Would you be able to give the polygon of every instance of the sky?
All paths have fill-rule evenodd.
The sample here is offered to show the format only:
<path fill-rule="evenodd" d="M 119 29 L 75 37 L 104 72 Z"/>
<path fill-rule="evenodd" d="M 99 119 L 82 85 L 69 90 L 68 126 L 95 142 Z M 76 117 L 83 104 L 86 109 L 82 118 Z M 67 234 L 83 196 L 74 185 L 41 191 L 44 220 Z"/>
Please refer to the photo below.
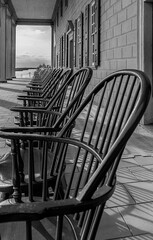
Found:
<path fill-rule="evenodd" d="M 16 31 L 17 29 L 16 36 L 16 67 L 36 67 L 41 64 L 45 63 L 46 65 L 50 65 L 51 53 L 51 30 L 50 26 L 17 26 Z"/>

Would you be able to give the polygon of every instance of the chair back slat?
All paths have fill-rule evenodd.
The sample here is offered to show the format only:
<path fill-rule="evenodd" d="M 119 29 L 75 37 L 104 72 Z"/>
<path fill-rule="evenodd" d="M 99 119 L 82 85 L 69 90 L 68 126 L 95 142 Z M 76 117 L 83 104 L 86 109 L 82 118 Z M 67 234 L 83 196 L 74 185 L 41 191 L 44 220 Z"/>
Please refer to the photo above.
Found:
<path fill-rule="evenodd" d="M 29 144 L 28 157 L 28 169 L 29 177 L 29 181 L 28 186 L 29 184 L 28 191 L 29 201 L 31 201 L 32 203 L 33 199 L 33 189 L 34 173 L 34 162 L 33 149 L 33 145 L 32 147 L 33 142 L 29 140 Z"/>
<path fill-rule="evenodd" d="M 47 143 L 44 143 L 43 148 L 43 166 L 42 171 L 43 171 L 42 175 L 43 173 L 42 177 L 43 181 L 42 194 L 42 200 L 45 201 L 46 201 L 47 197 L 48 197 L 47 194 L 47 166 L 48 168 L 47 163 L 48 158 L 47 153 L 48 149 L 47 151 Z"/>

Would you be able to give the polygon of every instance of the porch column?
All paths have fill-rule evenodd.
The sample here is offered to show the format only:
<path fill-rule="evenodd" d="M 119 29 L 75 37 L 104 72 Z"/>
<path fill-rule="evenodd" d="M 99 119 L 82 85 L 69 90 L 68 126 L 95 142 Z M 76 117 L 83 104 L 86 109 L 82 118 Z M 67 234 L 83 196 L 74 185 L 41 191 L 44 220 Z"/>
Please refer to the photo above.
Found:
<path fill-rule="evenodd" d="M 0 3 L 0 82 L 6 82 L 6 13 L 7 9 L 5 4 Z"/>
<path fill-rule="evenodd" d="M 54 66 L 53 61 L 53 54 L 54 56 L 53 50 L 53 46 L 54 42 L 53 37 L 53 25 L 51 25 L 51 66 L 53 69 L 53 64 Z"/>
<path fill-rule="evenodd" d="M 11 72 L 11 76 L 14 77 L 15 77 L 15 73 L 16 59 L 16 25 L 14 21 L 12 19 L 12 36 L 11 34 L 12 38 L 12 42 L 11 40 L 12 46 L 12 62 L 11 66 L 12 66 Z"/>
<path fill-rule="evenodd" d="M 12 79 L 12 18 L 7 8 L 6 15 L 6 79 L 8 80 Z"/>

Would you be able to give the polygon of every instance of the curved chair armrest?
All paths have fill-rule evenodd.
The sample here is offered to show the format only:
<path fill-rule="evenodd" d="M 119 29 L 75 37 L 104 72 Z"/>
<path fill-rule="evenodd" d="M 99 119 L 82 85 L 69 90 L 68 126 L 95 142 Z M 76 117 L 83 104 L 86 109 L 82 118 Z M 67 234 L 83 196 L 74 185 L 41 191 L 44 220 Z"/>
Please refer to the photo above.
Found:
<path fill-rule="evenodd" d="M 45 215 L 45 217 L 62 216 L 76 213 L 91 209 L 106 202 L 114 192 L 114 186 L 110 187 L 106 185 L 105 185 L 99 189 L 99 196 L 95 198 L 91 198 L 91 200 L 85 201 L 79 201 L 78 199 L 74 198 L 62 200 L 51 200 L 44 202 L 37 201 L 37 199 L 33 202 L 29 202 L 14 204 L 10 204 L 12 200 L 6 200 L 8 201 L 8 205 L 1 205 L 0 212 L 0 222 L 18 221 L 22 221 L 29 220 L 34 221 L 43 219 Z"/>
<path fill-rule="evenodd" d="M 41 90 L 36 90 L 30 89 L 28 90 L 23 90 L 23 92 L 35 93 L 39 93 L 42 94 L 44 92 Z"/>
<path fill-rule="evenodd" d="M 19 112 L 34 113 L 40 113 L 41 114 L 46 113 L 51 115 L 52 114 L 61 116 L 62 113 L 56 112 L 57 111 L 46 110 L 39 108 L 30 108 L 26 107 L 28 108 L 24 107 L 26 108 L 22 107 L 21 108 L 19 107 L 13 107 L 15 108 L 11 108 L 10 110 L 15 112 Z"/>
<path fill-rule="evenodd" d="M 43 85 L 44 84 L 38 83 L 35 83 L 31 84 L 25 86 L 28 88 L 38 88 L 42 89 Z"/>
<path fill-rule="evenodd" d="M 21 133 L 25 133 L 29 132 L 27 133 L 40 132 L 57 132 L 61 131 L 62 128 L 58 127 L 53 128 L 55 127 L 19 127 L 11 128 L 13 127 L 6 128 L 8 127 L 2 127 L 1 129 L 0 127 L 0 131 L 7 132 Z"/>
<path fill-rule="evenodd" d="M 44 110 L 45 112 L 44 108 L 42 107 L 36 107 L 30 106 L 32 107 L 26 107 L 22 106 L 20 107 L 14 107 L 10 109 L 11 111 L 18 112 L 32 112 L 30 113 L 35 112 L 40 110 L 41 111 L 43 111 Z"/>
<path fill-rule="evenodd" d="M 26 98 L 29 99 L 29 98 L 39 98 L 40 97 L 40 98 L 43 98 L 41 96 L 37 96 L 37 95 L 18 95 L 18 97 L 17 98 L 18 100 L 22 100 Z M 23 99 L 22 98 L 23 98 Z"/>
<path fill-rule="evenodd" d="M 55 142 L 68 144 L 75 145 L 86 150 L 92 154 L 99 162 L 102 162 L 102 159 L 98 152 L 93 149 L 92 146 L 90 146 L 85 143 L 75 139 L 71 138 L 65 138 L 49 135 L 30 134 L 20 134 L 20 135 L 16 133 L 9 133 L 1 131 L 0 132 L 0 137 L 8 139 L 8 138 L 16 140 L 27 140 L 27 139 L 32 141 L 35 140 L 44 141 L 51 142 L 49 141 Z"/>
<path fill-rule="evenodd" d="M 19 97 L 16 99 L 21 100 L 33 101 L 37 101 L 48 102 L 48 100 L 43 98 L 42 99 L 40 95 L 40 99 L 39 97 L 37 98 L 36 96 L 32 98 L 29 96 L 30 97 L 23 96 L 25 97 Z"/>

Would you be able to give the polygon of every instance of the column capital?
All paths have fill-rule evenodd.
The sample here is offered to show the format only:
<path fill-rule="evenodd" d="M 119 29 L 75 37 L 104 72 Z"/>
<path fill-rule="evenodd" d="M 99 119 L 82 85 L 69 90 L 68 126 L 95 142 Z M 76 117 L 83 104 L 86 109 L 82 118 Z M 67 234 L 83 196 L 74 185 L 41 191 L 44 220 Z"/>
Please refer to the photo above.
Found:
<path fill-rule="evenodd" d="M 0 0 L 0 9 L 2 7 L 7 9 L 11 16 L 14 20 L 16 22 L 17 21 L 17 17 L 16 12 L 13 5 L 11 1 L 7 0 Z"/>

